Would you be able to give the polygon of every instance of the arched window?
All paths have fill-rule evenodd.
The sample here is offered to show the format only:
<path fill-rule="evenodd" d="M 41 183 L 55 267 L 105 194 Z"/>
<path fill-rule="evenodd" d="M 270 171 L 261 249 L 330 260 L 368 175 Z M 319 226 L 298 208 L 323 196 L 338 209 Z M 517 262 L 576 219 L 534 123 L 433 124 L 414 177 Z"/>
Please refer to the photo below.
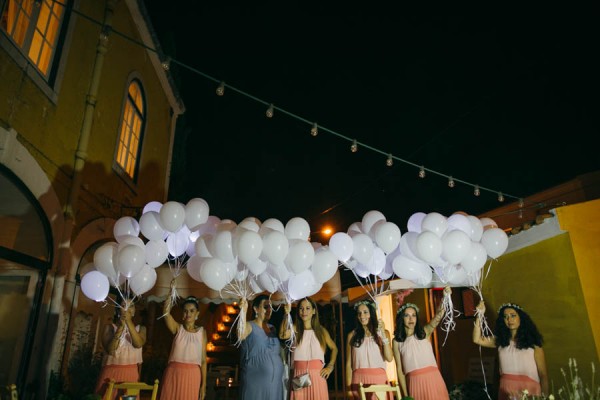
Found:
<path fill-rule="evenodd" d="M 135 183 L 139 166 L 139 160 L 145 122 L 145 100 L 143 90 L 140 82 L 136 78 L 130 82 L 124 104 L 118 142 L 117 143 L 115 162 L 117 169 L 123 172 L 131 181 Z"/>

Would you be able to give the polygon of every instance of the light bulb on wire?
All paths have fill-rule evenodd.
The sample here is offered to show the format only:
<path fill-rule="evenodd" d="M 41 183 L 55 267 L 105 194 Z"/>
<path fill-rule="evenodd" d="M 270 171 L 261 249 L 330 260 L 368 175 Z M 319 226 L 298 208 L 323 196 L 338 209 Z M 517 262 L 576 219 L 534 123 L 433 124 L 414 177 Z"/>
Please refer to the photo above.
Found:
<path fill-rule="evenodd" d="M 354 139 L 352 144 L 350 148 L 351 150 L 351 152 L 356 153 L 358 150 L 357 140 L 355 139 Z"/>
<path fill-rule="evenodd" d="M 454 181 L 452 176 L 450 176 L 448 180 L 448 187 L 453 188 L 455 187 L 455 181 Z"/>
<path fill-rule="evenodd" d="M 266 112 L 266 116 L 269 118 L 272 118 L 274 114 L 274 108 L 273 104 L 270 104 L 270 105 Z"/>
<path fill-rule="evenodd" d="M 161 64 L 162 68 L 166 71 L 169 71 L 170 69 L 171 60 L 170 57 L 167 56 L 162 62 Z"/>
<path fill-rule="evenodd" d="M 475 185 L 473 194 L 477 197 L 480 196 L 481 192 L 480 191 L 479 185 Z"/>
<path fill-rule="evenodd" d="M 310 131 L 310 134 L 314 137 L 316 137 L 318 134 L 318 126 L 316 122 L 315 122 L 312 127 Z"/>
<path fill-rule="evenodd" d="M 426 177 L 426 172 L 424 166 L 421 166 L 418 174 L 419 178 L 423 178 L 422 179 Z"/>
<path fill-rule="evenodd" d="M 389 154 L 386 160 L 386 165 L 389 167 L 393 166 L 393 158 L 392 154 Z"/>
<path fill-rule="evenodd" d="M 218 96 L 222 96 L 224 95 L 225 87 L 225 82 L 223 81 L 222 80 L 216 89 L 216 93 Z"/>
<path fill-rule="evenodd" d="M 500 193 L 499 191 L 498 196 L 498 201 L 500 202 L 504 202 L 504 197 L 501 191 Z"/>
<path fill-rule="evenodd" d="M 518 206 L 519 208 L 523 208 L 524 206 L 524 201 L 521 197 L 518 201 Z"/>

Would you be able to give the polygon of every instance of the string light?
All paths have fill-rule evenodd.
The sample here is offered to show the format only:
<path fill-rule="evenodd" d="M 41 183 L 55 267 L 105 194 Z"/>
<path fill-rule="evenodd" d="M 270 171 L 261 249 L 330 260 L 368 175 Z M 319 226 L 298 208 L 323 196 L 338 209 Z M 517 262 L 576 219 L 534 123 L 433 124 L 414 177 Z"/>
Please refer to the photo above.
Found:
<path fill-rule="evenodd" d="M 452 176 L 449 176 L 448 182 L 448 186 L 451 188 L 454 188 L 455 186 L 455 182 Z"/>
<path fill-rule="evenodd" d="M 310 134 L 314 137 L 316 137 L 318 134 L 318 126 L 316 122 L 315 122 L 312 127 L 310 131 Z"/>
<path fill-rule="evenodd" d="M 386 165 L 389 167 L 393 166 L 393 158 L 392 154 L 389 154 L 387 159 L 386 161 Z"/>
<path fill-rule="evenodd" d="M 500 202 L 504 202 L 504 197 L 502 193 L 503 192 L 498 192 L 498 201 Z"/>
<path fill-rule="evenodd" d="M 217 88 L 216 89 L 216 94 L 219 96 L 223 96 L 225 91 L 225 82 L 221 81 Z"/>
<path fill-rule="evenodd" d="M 523 198 L 520 198 L 518 202 L 518 206 L 519 208 L 523 208 L 524 206 L 524 202 Z"/>
<path fill-rule="evenodd" d="M 169 71 L 170 69 L 170 65 L 171 61 L 170 57 L 167 56 L 162 62 L 161 64 L 162 68 L 166 71 Z"/>
<path fill-rule="evenodd" d="M 101 31 L 99 37 L 101 41 L 106 41 L 113 30 L 112 28 L 103 25 L 103 23 L 73 8 L 69 10 L 75 14 L 83 16 L 85 20 L 89 21 L 101 27 Z M 493 193 L 498 193 L 498 197 L 504 199 L 505 196 L 515 199 L 519 199 L 519 197 L 488 188 L 473 184 L 456 178 L 457 182 L 474 187 L 477 192 L 483 190 Z M 160 56 L 162 53 L 140 41 L 114 29 L 114 31 L 117 35 L 122 38 Z M 214 82 L 218 83 L 219 80 L 191 66 L 174 59 L 171 59 L 180 66 L 194 73 Z M 348 141 L 352 141 L 351 151 L 355 153 L 358 150 L 357 141 L 339 133 L 321 126 L 321 130 Z M 266 102 L 228 84 L 228 88 L 248 98 L 261 103 L 266 104 Z M 307 120 L 284 109 L 278 108 L 278 110 L 291 117 L 304 122 L 311 123 Z M 412 162 L 398 157 L 393 157 L 405 164 L 417 167 L 419 165 Z M 267 118 L 272 118 L 274 111 L 272 103 L 266 111 Z M 427 171 L 439 176 L 447 177 L 448 175 L 438 171 L 428 169 Z M 220 96 L 224 93 L 224 84 L 222 81 L 216 93 Z M 387 153 L 368 145 L 364 145 L 367 149 L 383 154 Z M 418 175 L 421 179 L 425 177 L 425 169 L 421 165 Z M 448 182 L 449 187 L 454 187 L 454 180 L 451 176 Z M 34 0 L 38 3 L 42 0 Z M 310 133 L 313 134 L 312 128 Z"/>
<path fill-rule="evenodd" d="M 481 193 L 480 194 L 480 190 L 479 185 L 475 185 L 474 190 L 474 196 L 479 197 Z"/>

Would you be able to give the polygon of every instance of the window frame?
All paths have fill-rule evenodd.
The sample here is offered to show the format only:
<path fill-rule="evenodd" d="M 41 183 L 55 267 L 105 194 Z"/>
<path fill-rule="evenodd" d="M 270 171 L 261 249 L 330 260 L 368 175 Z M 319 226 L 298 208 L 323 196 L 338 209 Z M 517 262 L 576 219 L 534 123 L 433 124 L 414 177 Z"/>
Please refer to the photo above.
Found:
<path fill-rule="evenodd" d="M 148 116 L 147 109 L 147 98 L 142 79 L 138 73 L 132 73 L 128 79 L 125 87 L 116 139 L 115 148 L 113 158 L 113 169 L 131 188 L 136 188 L 138 180 L 145 133 L 146 129 Z M 133 177 L 128 174 L 126 170 L 118 161 L 119 150 L 121 142 L 120 140 L 128 105 L 131 104 L 134 109 L 133 112 L 137 112 L 137 107 L 134 100 L 130 98 L 129 92 L 130 86 L 135 83 L 138 86 L 142 101 L 141 120 L 138 138 L 138 147 L 136 155 Z M 129 146 L 126 150 L 128 152 Z"/>

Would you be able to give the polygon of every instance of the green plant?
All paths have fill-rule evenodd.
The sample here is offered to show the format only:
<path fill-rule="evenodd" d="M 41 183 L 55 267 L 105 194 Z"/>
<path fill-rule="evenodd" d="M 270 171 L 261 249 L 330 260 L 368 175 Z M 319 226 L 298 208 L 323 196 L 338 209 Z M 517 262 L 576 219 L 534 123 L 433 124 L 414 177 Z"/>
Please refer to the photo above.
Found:
<path fill-rule="evenodd" d="M 482 383 L 474 381 L 467 381 L 460 384 L 457 384 L 451 387 L 449 391 L 449 396 L 450 400 L 488 400 L 488 398 L 485 387 Z"/>
<path fill-rule="evenodd" d="M 567 374 L 562 367 L 561 371 L 566 384 L 558 390 L 558 398 L 561 400 L 600 400 L 600 387 L 596 387 L 595 382 L 595 366 L 593 362 L 591 364 L 592 375 L 591 382 L 591 387 L 584 385 L 582 379 L 579 377 L 576 359 L 570 358 L 568 363 L 569 369 L 569 374 Z"/>

